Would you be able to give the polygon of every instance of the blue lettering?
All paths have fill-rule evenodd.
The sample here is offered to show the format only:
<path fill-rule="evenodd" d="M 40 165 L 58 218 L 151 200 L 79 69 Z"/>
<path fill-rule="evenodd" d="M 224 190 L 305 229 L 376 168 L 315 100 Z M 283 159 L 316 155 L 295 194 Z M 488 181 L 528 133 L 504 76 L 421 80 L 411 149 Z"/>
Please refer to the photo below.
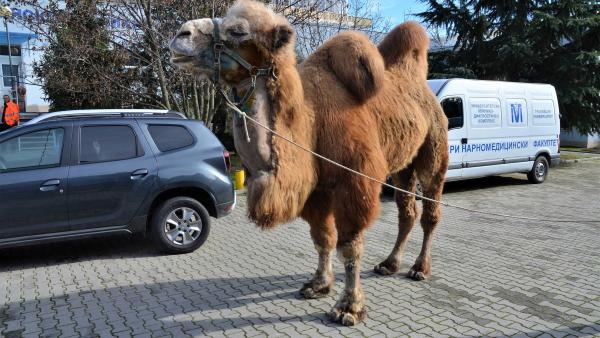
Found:
<path fill-rule="evenodd" d="M 510 104 L 511 110 L 511 119 L 512 123 L 523 123 L 523 119 L 522 108 L 521 104 Z"/>
<path fill-rule="evenodd" d="M 558 145 L 558 140 L 556 139 L 546 139 L 544 140 L 534 140 L 533 142 L 533 146 L 536 147 L 545 147 L 552 146 L 554 147 Z"/>

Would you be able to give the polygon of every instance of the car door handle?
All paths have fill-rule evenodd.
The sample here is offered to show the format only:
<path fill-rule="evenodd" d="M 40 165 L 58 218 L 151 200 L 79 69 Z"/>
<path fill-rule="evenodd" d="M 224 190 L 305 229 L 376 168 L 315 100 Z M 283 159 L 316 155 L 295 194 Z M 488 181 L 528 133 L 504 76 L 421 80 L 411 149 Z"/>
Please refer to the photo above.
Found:
<path fill-rule="evenodd" d="M 60 184 L 60 180 L 56 179 L 52 179 L 44 182 L 40 185 L 40 191 L 52 191 L 57 189 L 57 188 Z"/>
<path fill-rule="evenodd" d="M 461 144 L 467 144 L 468 143 L 468 139 L 466 138 L 462 138 L 461 140 Z"/>
<path fill-rule="evenodd" d="M 137 179 L 145 176 L 148 175 L 148 170 L 146 169 L 138 169 L 131 173 L 131 179 Z"/>

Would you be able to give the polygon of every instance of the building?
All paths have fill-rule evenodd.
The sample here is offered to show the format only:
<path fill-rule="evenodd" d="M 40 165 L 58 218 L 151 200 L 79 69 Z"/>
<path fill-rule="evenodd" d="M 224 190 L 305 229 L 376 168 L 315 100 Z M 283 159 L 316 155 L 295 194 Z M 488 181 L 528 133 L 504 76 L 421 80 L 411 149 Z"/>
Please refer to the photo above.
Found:
<path fill-rule="evenodd" d="M 583 134 L 576 130 L 577 129 L 569 130 L 561 129 L 560 138 L 561 146 L 568 146 L 586 148 L 600 148 L 600 134 Z"/>
<path fill-rule="evenodd" d="M 10 8 L 11 13 L 10 18 L 6 18 L 6 11 L 4 11 L 0 33 L 0 60 L 2 81 L 0 85 L 0 91 L 2 95 L 9 95 L 18 101 L 21 108 L 21 113 L 34 113 L 47 112 L 49 105 L 44 96 L 38 81 L 33 74 L 33 63 L 41 57 L 40 42 L 37 36 L 21 23 L 27 20 L 41 20 L 40 13 L 33 9 L 17 5 Z"/>

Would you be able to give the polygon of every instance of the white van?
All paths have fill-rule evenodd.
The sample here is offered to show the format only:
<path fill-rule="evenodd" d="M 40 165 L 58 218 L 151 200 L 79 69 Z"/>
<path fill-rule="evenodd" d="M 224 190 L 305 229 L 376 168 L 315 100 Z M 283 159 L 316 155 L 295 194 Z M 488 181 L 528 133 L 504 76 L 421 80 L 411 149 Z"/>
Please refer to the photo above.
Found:
<path fill-rule="evenodd" d="M 450 181 L 499 174 L 518 172 L 527 173 L 529 180 L 533 183 L 541 183 L 546 179 L 550 165 L 555 165 L 559 160 L 559 137 L 560 133 L 559 110 L 555 88 L 547 84 L 537 84 L 459 79 L 428 80 L 429 85 L 438 98 L 449 120 L 449 145 L 450 161 L 446 179 Z"/>

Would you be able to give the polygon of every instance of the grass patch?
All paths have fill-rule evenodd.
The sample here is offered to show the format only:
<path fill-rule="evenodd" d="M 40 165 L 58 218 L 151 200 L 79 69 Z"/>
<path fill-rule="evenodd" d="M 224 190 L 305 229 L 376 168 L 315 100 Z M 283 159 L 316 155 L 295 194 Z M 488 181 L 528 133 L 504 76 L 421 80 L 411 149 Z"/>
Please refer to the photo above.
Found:
<path fill-rule="evenodd" d="M 583 156 L 576 154 L 567 154 L 561 153 L 560 158 L 562 160 L 575 160 L 585 158 L 585 156 Z"/>
<path fill-rule="evenodd" d="M 241 159 L 236 153 L 230 152 L 231 171 L 233 172 L 236 170 L 243 169 Z"/>
<path fill-rule="evenodd" d="M 600 154 L 600 148 L 587 148 L 567 147 L 560 147 L 560 150 L 563 151 L 578 152 L 589 153 L 593 153 Z"/>

